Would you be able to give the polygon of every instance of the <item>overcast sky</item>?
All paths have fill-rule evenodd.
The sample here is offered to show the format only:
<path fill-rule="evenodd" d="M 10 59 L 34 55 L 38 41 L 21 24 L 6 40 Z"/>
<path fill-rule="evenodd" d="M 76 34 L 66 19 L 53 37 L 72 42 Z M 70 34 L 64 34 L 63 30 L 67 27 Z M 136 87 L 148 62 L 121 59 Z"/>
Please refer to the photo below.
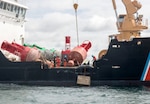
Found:
<path fill-rule="evenodd" d="M 65 48 L 65 36 L 71 36 L 71 49 L 77 45 L 77 40 L 75 12 L 72 4 L 77 2 L 79 6 L 78 9 L 78 18 L 79 40 L 79 44 L 82 44 L 83 41 L 87 40 L 92 42 L 92 48 L 89 50 L 88 55 L 92 55 L 93 53 L 96 57 L 102 48 L 103 49 L 107 49 L 108 45 L 108 35 L 115 34 L 117 33 L 115 12 L 114 12 L 112 4 L 112 0 L 26 0 L 26 5 L 27 5 L 29 9 L 27 12 L 26 20 L 27 19 L 26 25 L 25 42 L 31 44 L 36 44 L 40 46 L 44 47 L 48 49 L 54 48 L 58 50 L 61 50 Z M 139 0 L 143 6 L 139 13 L 144 15 L 144 19 L 149 19 L 150 15 L 149 8 L 150 10 L 149 4 L 150 6 L 150 0 Z M 124 14 L 125 12 L 125 8 L 121 1 L 122 0 L 116 0 L 118 14 Z M 150 35 L 148 35 L 149 30 L 145 30 L 147 31 L 143 32 L 144 36 L 150 36 Z"/>

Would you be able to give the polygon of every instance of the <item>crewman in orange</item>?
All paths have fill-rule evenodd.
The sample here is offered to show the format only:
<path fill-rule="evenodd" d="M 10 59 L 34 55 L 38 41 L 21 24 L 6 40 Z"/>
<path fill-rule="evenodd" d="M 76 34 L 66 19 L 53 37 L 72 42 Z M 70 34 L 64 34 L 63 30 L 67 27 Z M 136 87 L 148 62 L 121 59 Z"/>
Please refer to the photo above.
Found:
<path fill-rule="evenodd" d="M 55 59 L 56 61 L 56 67 L 60 67 L 61 61 L 61 60 L 58 55 Z"/>

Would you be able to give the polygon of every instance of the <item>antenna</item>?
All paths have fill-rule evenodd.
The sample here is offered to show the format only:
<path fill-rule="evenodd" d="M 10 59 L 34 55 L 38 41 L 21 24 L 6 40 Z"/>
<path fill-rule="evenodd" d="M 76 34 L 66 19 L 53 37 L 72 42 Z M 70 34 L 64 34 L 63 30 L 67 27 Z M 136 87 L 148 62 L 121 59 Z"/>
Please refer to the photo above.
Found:
<path fill-rule="evenodd" d="M 120 28 L 120 26 L 118 16 L 116 4 L 115 0 L 112 0 L 114 10 L 116 15 L 117 23 L 117 27 Z"/>
<path fill-rule="evenodd" d="M 73 6 L 75 10 L 76 23 L 76 27 L 77 37 L 77 46 L 79 46 L 79 42 L 78 29 L 78 25 L 77 12 L 78 4 L 76 3 L 75 2 Z"/>

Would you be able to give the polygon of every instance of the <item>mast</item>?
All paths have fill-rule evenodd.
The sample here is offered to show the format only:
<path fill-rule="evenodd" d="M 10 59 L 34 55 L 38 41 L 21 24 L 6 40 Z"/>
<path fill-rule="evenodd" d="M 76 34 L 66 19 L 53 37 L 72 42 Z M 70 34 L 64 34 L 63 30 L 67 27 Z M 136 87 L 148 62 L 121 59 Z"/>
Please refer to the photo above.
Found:
<path fill-rule="evenodd" d="M 76 22 L 76 26 L 77 38 L 77 46 L 79 46 L 79 40 L 78 27 L 78 22 L 77 13 L 78 3 L 74 3 L 73 8 L 74 6 L 75 12 Z"/>

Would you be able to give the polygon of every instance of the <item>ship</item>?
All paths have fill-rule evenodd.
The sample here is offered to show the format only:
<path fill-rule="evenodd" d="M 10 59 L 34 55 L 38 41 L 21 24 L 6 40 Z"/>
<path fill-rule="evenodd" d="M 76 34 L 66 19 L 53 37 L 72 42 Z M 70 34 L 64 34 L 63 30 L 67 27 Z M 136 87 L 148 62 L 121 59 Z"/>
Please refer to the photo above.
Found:
<path fill-rule="evenodd" d="M 72 49 L 70 47 L 70 36 L 65 36 L 65 49 L 60 52 L 54 49 L 47 49 L 39 46 L 35 44 L 24 44 L 23 31 L 24 27 L 26 10 L 28 9 L 26 6 L 19 4 L 17 0 L 13 1 L 5 0 L 0 0 L 0 26 L 4 27 L 4 25 L 8 27 L 12 27 L 18 30 L 22 30 L 15 33 L 17 38 L 20 39 L 21 37 L 21 42 L 18 44 L 16 39 L 10 38 L 12 42 L 10 42 L 7 40 L 1 40 L 0 63 L 0 83 L 10 83 L 22 85 L 29 85 L 52 86 L 100 86 L 106 85 L 111 86 L 150 86 L 150 37 L 141 37 L 141 31 L 148 29 L 148 20 L 143 21 L 143 15 L 135 15 L 142 6 L 137 0 L 122 0 L 126 10 L 126 14 L 122 14 L 118 15 L 117 10 L 116 4 L 115 0 L 111 0 L 115 11 L 117 21 L 116 23 L 119 34 L 114 34 L 109 36 L 109 45 L 107 50 L 105 49 L 99 52 L 97 60 L 94 55 L 92 64 L 83 61 L 86 59 L 88 50 L 92 47 L 92 43 L 89 41 L 85 41 Z M 75 10 L 77 10 L 78 5 L 76 2 L 74 5 Z M 12 35 L 7 33 L 5 34 Z"/>

